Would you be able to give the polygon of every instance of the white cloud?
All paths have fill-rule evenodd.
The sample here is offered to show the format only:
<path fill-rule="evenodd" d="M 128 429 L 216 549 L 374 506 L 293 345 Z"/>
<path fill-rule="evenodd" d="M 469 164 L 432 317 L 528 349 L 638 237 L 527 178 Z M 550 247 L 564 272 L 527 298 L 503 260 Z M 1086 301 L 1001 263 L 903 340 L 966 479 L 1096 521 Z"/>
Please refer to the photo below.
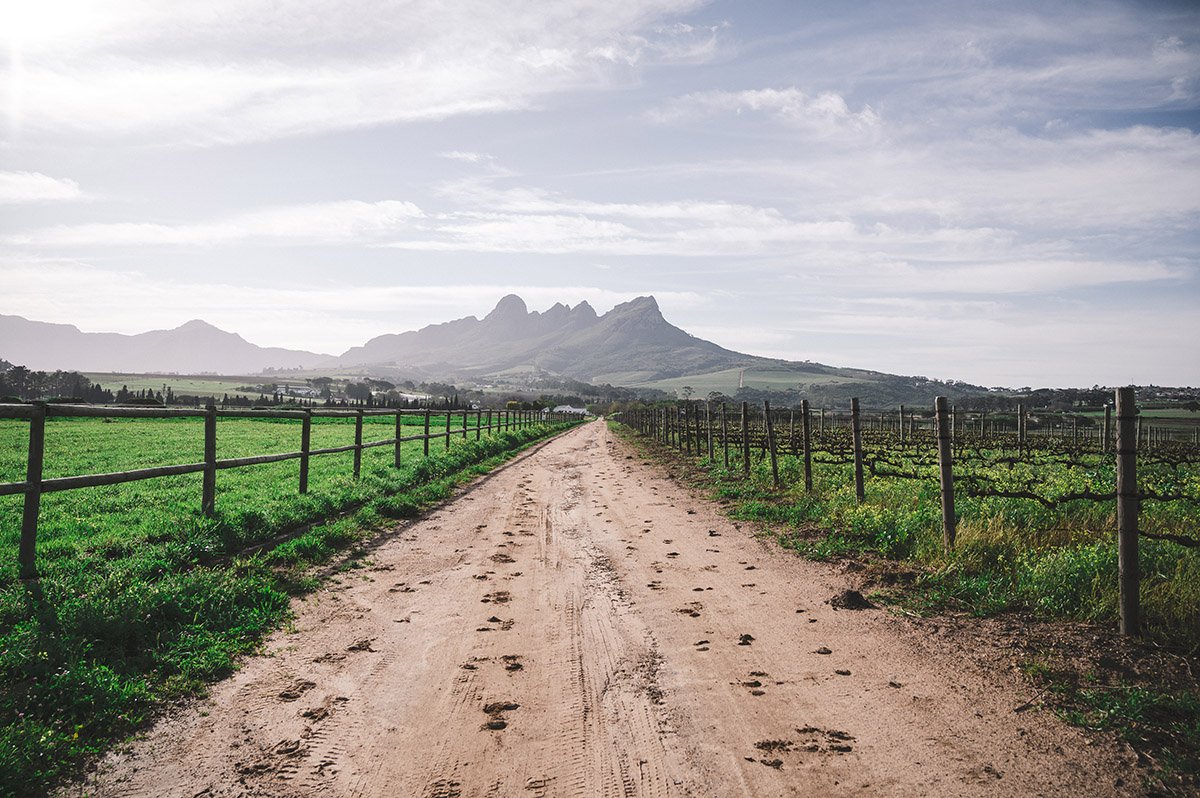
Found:
<path fill-rule="evenodd" d="M 299 0 L 282 6 L 269 0 L 220 0 L 199 4 L 157 4 L 142 0 L 114 0 L 104 14 L 81 13 L 59 31 L 49 24 L 52 15 L 30 13 L 5 43 L 11 55 L 0 68 L 0 81 L 23 100 L 13 125 L 42 136 L 107 135 L 198 144 L 252 141 L 297 134 L 528 108 L 541 98 L 571 89 L 600 88 L 633 79 L 628 70 L 654 63 L 702 59 L 710 51 L 715 31 L 660 27 L 659 22 L 697 6 L 699 0 L 586 0 L 525 6 L 491 0 L 451 3 L 422 0 L 400 4 L 375 0 L 354 3 Z"/>
<path fill-rule="evenodd" d="M 84 194 L 75 180 L 51 177 L 38 172 L 18 171 L 0 171 L 0 204 L 13 204 L 77 200 L 84 198 Z"/>
<path fill-rule="evenodd" d="M 189 246 L 213 246 L 248 240 L 274 241 L 288 243 L 365 243 L 405 228 L 425 214 L 411 202 L 389 200 L 377 202 L 343 201 L 272 207 L 246 212 L 208 223 L 170 224 L 136 222 L 60 225 L 0 237 L 0 241 L 12 245 L 46 247 L 148 246 L 178 245 Z"/>
<path fill-rule="evenodd" d="M 486 163 L 494 160 L 493 156 L 483 153 L 468 151 L 449 151 L 440 153 L 440 156 L 447 159 L 460 161 L 473 164 Z"/>
<path fill-rule="evenodd" d="M 828 138 L 875 131 L 881 124 L 880 116 L 868 105 L 856 112 L 850 109 L 842 95 L 828 90 L 812 96 L 794 87 L 784 89 L 760 89 L 737 91 L 709 91 L 692 93 L 672 100 L 664 107 L 651 112 L 651 118 L 660 122 L 666 122 L 718 114 L 740 115 L 744 112 L 766 113 L 810 135 Z"/>

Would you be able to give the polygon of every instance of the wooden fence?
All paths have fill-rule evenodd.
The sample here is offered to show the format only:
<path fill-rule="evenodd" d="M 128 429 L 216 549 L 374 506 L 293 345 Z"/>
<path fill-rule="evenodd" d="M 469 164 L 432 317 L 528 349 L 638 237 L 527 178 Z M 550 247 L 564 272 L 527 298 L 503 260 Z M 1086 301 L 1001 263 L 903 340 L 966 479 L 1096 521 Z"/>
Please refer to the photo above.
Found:
<path fill-rule="evenodd" d="M 578 416 L 546 411 L 448 410 L 435 414 L 439 422 L 445 418 L 445 428 L 431 431 L 432 411 L 389 409 L 331 410 L 321 409 L 287 410 L 253 410 L 219 409 L 211 405 L 204 409 L 139 408 L 35 403 L 30 405 L 0 405 L 0 419 L 25 419 L 30 423 L 25 481 L 0 483 L 0 496 L 24 494 L 24 501 L 19 554 L 20 578 L 36 579 L 36 546 L 41 497 L 45 493 L 118 484 L 184 474 L 202 473 L 201 511 L 211 517 L 216 507 L 216 472 L 222 470 L 299 459 L 299 494 L 307 493 L 310 457 L 353 452 L 353 478 L 359 478 L 363 451 L 373 447 L 394 446 L 393 464 L 401 467 L 401 444 L 408 441 L 423 441 L 423 457 L 429 457 L 431 441 L 442 440 L 447 450 L 453 437 L 480 439 L 484 433 L 501 432 L 542 423 L 559 423 L 578 420 Z M 115 472 L 44 479 L 46 418 L 81 418 L 203 418 L 203 461 Z M 299 451 L 217 460 L 218 418 L 261 419 L 295 419 L 300 422 Z M 354 418 L 354 444 L 314 449 L 310 446 L 313 417 Z M 366 416 L 395 416 L 395 434 L 392 438 L 363 442 L 363 423 Z M 404 416 L 417 416 L 423 419 L 421 434 L 403 435 Z"/>
<path fill-rule="evenodd" d="M 876 474 L 876 463 L 865 461 L 863 441 L 864 426 L 874 427 L 876 444 L 915 451 L 926 444 L 936 445 L 937 478 L 940 486 L 944 546 L 949 549 L 955 545 L 956 531 L 954 460 L 968 451 L 977 454 L 989 447 L 1009 448 L 1026 455 L 1038 450 L 1057 452 L 1073 450 L 1115 456 L 1115 490 L 1106 493 L 1078 492 L 1048 500 L 1027 492 L 1002 491 L 969 485 L 969 495 L 1035 499 L 1050 506 L 1076 500 L 1117 501 L 1121 631 L 1134 636 L 1139 631 L 1137 542 L 1139 535 L 1170 540 L 1185 546 L 1200 547 L 1200 540 L 1185 536 L 1139 532 L 1138 517 L 1142 500 L 1197 502 L 1196 497 L 1139 490 L 1137 475 L 1138 453 L 1159 455 L 1174 464 L 1200 462 L 1197 434 L 1173 436 L 1141 426 L 1133 388 L 1122 388 L 1115 391 L 1114 412 L 1106 412 L 1103 425 L 1082 435 L 1077 425 L 1046 429 L 1041 435 L 1030 435 L 1027 413 L 1022 406 L 1008 425 L 989 422 L 986 413 L 962 419 L 943 396 L 936 399 L 932 413 L 924 417 L 901 405 L 898 415 L 879 413 L 877 423 L 864 424 L 858 399 L 852 399 L 849 414 L 819 412 L 815 426 L 807 399 L 801 402 L 798 437 L 795 411 L 772 411 L 769 402 L 764 402 L 760 422 L 751 420 L 751 407 L 742 401 L 739 424 L 731 435 L 726 405 L 720 404 L 715 417 L 710 403 L 705 405 L 702 419 L 699 402 L 685 402 L 680 406 L 624 411 L 618 419 L 636 430 L 686 454 L 706 455 L 715 464 L 714 450 L 721 448 L 725 468 L 729 468 L 731 451 L 741 459 L 741 473 L 750 475 L 752 449 L 757 448 L 769 459 L 774 487 L 780 487 L 777 453 L 780 436 L 776 428 L 785 422 L 792 455 L 802 459 L 806 493 L 813 490 L 812 466 L 814 450 L 830 451 L 828 433 L 839 427 L 850 432 L 850 444 L 842 464 L 853 464 L 856 500 L 864 502 L 864 462 Z M 880 469 L 880 475 L 915 479 L 924 477 Z"/>

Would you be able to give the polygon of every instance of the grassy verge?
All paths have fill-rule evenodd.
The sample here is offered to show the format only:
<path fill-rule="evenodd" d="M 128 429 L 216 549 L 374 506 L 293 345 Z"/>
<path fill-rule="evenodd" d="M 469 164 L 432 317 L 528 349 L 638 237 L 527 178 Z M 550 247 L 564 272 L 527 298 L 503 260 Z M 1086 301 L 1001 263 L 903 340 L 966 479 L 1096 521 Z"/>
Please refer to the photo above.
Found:
<path fill-rule="evenodd" d="M 208 520 L 182 508 L 195 504 L 190 484 L 182 507 L 170 489 L 142 514 L 137 506 L 149 482 L 102 490 L 115 518 L 71 514 L 88 509 L 63 495 L 63 506 L 49 508 L 38 583 L 24 584 L 14 578 L 15 539 L 6 533 L 0 583 L 0 795 L 36 794 L 146 721 L 164 702 L 202 692 L 206 683 L 232 672 L 237 656 L 250 652 L 288 616 L 290 595 L 315 586 L 310 567 L 361 541 L 389 519 L 411 517 L 430 504 L 445 499 L 456 485 L 487 471 L 526 446 L 563 428 L 539 426 L 473 440 L 455 440 L 449 450 L 435 448 L 430 459 L 408 458 L 402 469 L 391 468 L 389 456 L 364 462 L 362 477 L 356 483 L 337 473 L 325 474 L 309 496 L 296 496 L 270 483 L 270 465 L 232 495 L 219 493 L 220 517 Z M 270 540 L 247 556 L 245 547 Z"/>
<path fill-rule="evenodd" d="M 956 548 L 948 552 L 942 547 L 940 501 L 936 482 L 868 477 L 865 502 L 856 502 L 851 465 L 822 465 L 814 469 L 814 492 L 804 493 L 801 462 L 784 454 L 779 460 L 783 489 L 774 490 L 768 463 L 757 462 L 749 475 L 689 458 L 616 424 L 616 429 L 652 456 L 662 458 L 676 474 L 724 505 L 731 517 L 756 523 L 782 546 L 815 560 L 848 559 L 859 561 L 873 598 L 921 615 L 954 612 L 981 616 L 1012 615 L 1021 626 L 1046 619 L 1086 621 L 1099 631 L 1114 629 L 1117 618 L 1117 562 L 1114 503 L 1071 502 L 1053 511 L 1026 499 L 958 498 L 959 530 Z M 1103 642 L 1120 648 L 1120 657 L 1110 652 L 1083 652 L 1094 656 L 1064 656 L 1059 652 L 1061 636 L 1047 636 L 1028 673 L 1047 696 L 1046 704 L 1071 723 L 1118 734 L 1137 750 L 1161 789 L 1191 791 L 1200 785 L 1200 694 L 1194 674 L 1200 642 L 1200 551 L 1164 541 L 1142 539 L 1140 549 L 1145 643 L 1130 643 L 1107 634 Z M 1144 508 L 1145 522 L 1159 529 L 1194 535 L 1200 524 L 1192 508 L 1159 504 Z"/>

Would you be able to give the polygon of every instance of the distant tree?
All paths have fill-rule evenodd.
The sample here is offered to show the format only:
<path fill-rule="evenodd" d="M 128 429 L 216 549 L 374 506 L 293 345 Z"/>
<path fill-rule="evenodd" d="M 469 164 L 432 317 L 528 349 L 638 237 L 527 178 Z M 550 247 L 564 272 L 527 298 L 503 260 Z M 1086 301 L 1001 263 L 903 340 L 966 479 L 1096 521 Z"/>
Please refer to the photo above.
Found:
<path fill-rule="evenodd" d="M 352 382 L 347 384 L 345 392 L 348 398 L 360 401 L 366 401 L 371 395 L 371 387 L 365 382 L 360 383 Z"/>
<path fill-rule="evenodd" d="M 24 399 L 30 391 L 31 384 L 31 372 L 25 366 L 13 366 L 6 374 L 6 382 L 9 387 L 9 392 Z"/>
<path fill-rule="evenodd" d="M 690 386 L 682 386 L 681 391 L 682 395 L 685 400 L 689 400 L 694 393 L 694 389 Z"/>

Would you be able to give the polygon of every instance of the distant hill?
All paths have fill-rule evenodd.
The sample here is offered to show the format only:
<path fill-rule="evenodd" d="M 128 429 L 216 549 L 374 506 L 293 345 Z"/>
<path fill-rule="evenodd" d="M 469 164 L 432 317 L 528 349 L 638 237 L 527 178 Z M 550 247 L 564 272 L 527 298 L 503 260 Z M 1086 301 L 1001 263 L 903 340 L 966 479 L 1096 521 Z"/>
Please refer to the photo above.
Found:
<path fill-rule="evenodd" d="M 408 332 L 381 335 L 336 357 L 309 352 L 259 347 L 202 321 L 192 321 L 175 329 L 132 335 L 82 332 L 72 326 L 31 321 L 15 316 L 0 316 L 0 357 L 36 370 L 250 374 L 267 369 L 298 369 L 325 374 L 363 374 L 383 377 L 521 386 L 538 384 L 548 378 L 564 378 L 592 384 L 652 388 L 702 397 L 714 392 L 734 397 L 743 386 L 749 399 L 764 391 L 787 392 L 827 406 L 857 396 L 868 406 L 930 402 L 936 394 L 955 398 L 985 394 L 987 389 L 962 383 L 944 383 L 871 371 L 767 358 L 732 351 L 692 335 L 665 320 L 653 296 L 638 297 L 599 316 L 585 301 L 572 308 L 560 303 L 543 312 L 529 311 L 521 297 L 508 295 L 482 319 L 471 316 Z"/>
<path fill-rule="evenodd" d="M 440 370 L 477 377 L 533 371 L 565 376 L 589 382 L 604 382 L 616 374 L 629 383 L 727 368 L 732 363 L 751 363 L 754 359 L 692 336 L 664 320 L 653 297 L 641 297 L 620 305 L 600 317 L 585 301 L 573 308 L 558 303 L 544 313 L 528 311 L 522 298 L 509 294 L 482 321 L 473 316 L 425 327 L 418 331 L 380 336 L 346 352 L 336 362 L 342 366 L 380 365 L 420 371 Z"/>
<path fill-rule="evenodd" d="M 572 308 L 558 303 L 544 313 L 529 312 L 522 298 L 509 294 L 483 320 L 472 316 L 403 333 L 379 336 L 337 358 L 336 365 L 343 368 L 385 369 L 394 374 L 436 374 L 443 378 L 513 378 L 522 374 L 563 376 L 590 383 L 659 388 L 675 393 L 689 386 L 697 397 L 713 392 L 735 395 L 740 385 L 756 390 L 795 390 L 814 401 L 831 402 L 857 396 L 872 404 L 931 401 L 935 393 L 956 397 L 986 393 L 986 388 L 960 383 L 949 384 L 864 370 L 830 367 L 818 363 L 778 360 L 736 352 L 696 337 L 665 321 L 654 297 L 641 297 L 617 306 L 601 317 L 585 301 Z"/>
<path fill-rule="evenodd" d="M 194 320 L 172 330 L 159 330 L 133 335 L 110 333 L 84 333 L 74 326 L 33 321 L 18 316 L 0 315 L 0 357 L 35 370 L 71 370 L 97 372 L 155 372 L 247 374 L 270 368 L 310 368 L 331 360 L 330 356 L 310 352 L 256 346 L 234 333 L 225 332 L 203 321 Z"/>

